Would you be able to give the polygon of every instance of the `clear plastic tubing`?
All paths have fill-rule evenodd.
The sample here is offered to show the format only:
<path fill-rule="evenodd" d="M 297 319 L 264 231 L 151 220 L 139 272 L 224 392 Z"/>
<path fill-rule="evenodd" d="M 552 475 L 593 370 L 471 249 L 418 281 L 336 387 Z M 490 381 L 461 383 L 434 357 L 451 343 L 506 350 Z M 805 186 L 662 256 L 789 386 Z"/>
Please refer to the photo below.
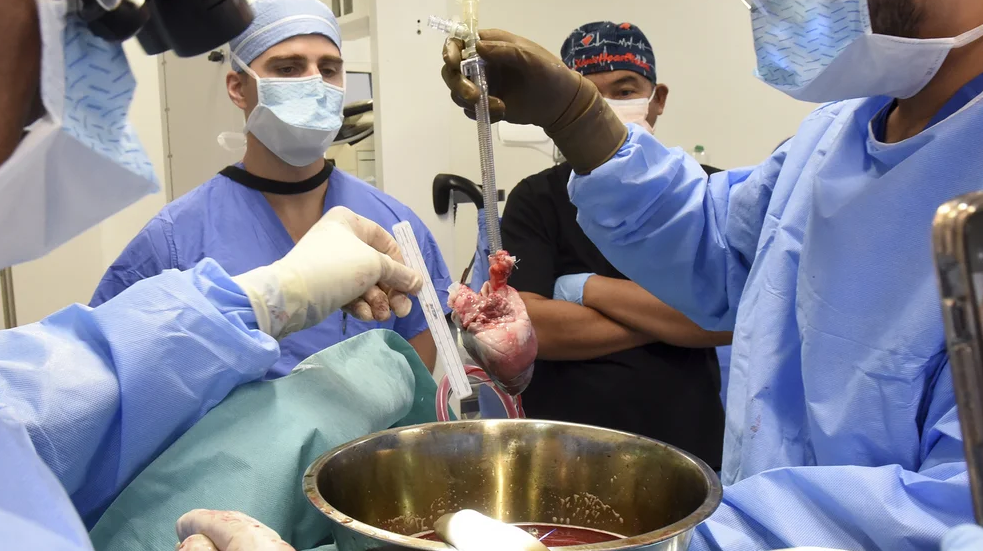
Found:
<path fill-rule="evenodd" d="M 478 39 L 477 16 L 477 0 L 464 0 L 464 23 L 458 23 L 431 16 L 429 22 L 431 27 L 446 33 L 465 42 L 466 47 L 464 54 L 466 58 L 462 63 L 462 73 L 473 82 L 479 91 L 479 99 L 475 109 L 477 122 L 484 203 L 484 212 L 488 242 L 492 254 L 502 250 L 502 244 L 498 204 L 498 195 L 495 172 L 494 151 L 489 104 L 489 94 L 485 63 L 477 54 L 475 47 Z"/>
<path fill-rule="evenodd" d="M 428 22 L 429 27 L 463 41 L 467 40 L 470 34 L 470 29 L 462 23 L 444 19 L 437 16 L 430 16 Z"/>
<path fill-rule="evenodd" d="M 463 24 L 469 29 L 469 35 L 465 40 L 466 48 L 463 53 L 465 59 L 469 59 L 478 57 L 476 50 L 476 44 L 479 39 L 478 14 L 478 6 L 479 0 L 462 0 L 462 8 Z"/>

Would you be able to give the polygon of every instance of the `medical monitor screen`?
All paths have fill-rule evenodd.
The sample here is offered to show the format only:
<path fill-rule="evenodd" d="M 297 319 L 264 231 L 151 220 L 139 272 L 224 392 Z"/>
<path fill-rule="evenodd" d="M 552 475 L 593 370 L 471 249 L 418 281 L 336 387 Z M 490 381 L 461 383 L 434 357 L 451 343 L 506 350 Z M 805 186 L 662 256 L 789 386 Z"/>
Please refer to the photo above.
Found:
<path fill-rule="evenodd" d="M 373 99 L 372 81 L 372 77 L 371 73 L 361 72 L 348 72 L 347 76 L 345 105 L 349 105 L 356 102 Z"/>

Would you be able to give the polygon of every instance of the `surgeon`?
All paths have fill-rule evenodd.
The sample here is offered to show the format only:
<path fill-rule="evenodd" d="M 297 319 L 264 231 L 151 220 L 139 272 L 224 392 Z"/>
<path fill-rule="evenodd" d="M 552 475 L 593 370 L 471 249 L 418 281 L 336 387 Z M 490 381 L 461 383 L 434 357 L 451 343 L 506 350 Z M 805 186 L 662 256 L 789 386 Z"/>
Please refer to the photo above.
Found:
<path fill-rule="evenodd" d="M 345 93 L 345 79 L 340 28 L 330 9 L 321 0 L 263 0 L 252 3 L 256 18 L 246 31 L 230 43 L 233 70 L 225 78 L 230 100 L 244 112 L 245 134 L 225 133 L 219 139 L 229 147 L 246 144 L 243 162 L 227 167 L 204 184 L 165 207 L 133 239 L 103 277 L 89 305 L 100 305 L 136 282 L 169 269 L 189 270 L 203 258 L 211 258 L 234 276 L 280 259 L 331 208 L 342 205 L 388 229 L 405 220 L 412 226 L 442 305 L 447 303 L 447 290 L 453 283 L 435 240 L 423 222 L 407 207 L 390 196 L 327 162 L 324 157 L 341 127 Z M 338 311 L 316 326 L 288 337 L 280 343 L 281 356 L 269 377 L 285 376 L 304 359 L 330 346 L 371 329 L 384 328 L 397 332 L 412 345 L 432 372 L 436 359 L 436 346 L 421 308 L 415 308 L 408 317 L 364 322 Z"/>
<path fill-rule="evenodd" d="M 75 304 L 33 325 L 0 332 L 0 541 L 5 549 L 91 550 L 86 528 L 136 474 L 238 385 L 265 377 L 281 355 L 277 340 L 316 324 L 343 307 L 354 314 L 367 313 L 378 319 L 410 313 L 409 294 L 421 288 L 421 276 L 401 264 L 397 245 L 382 227 L 343 208 L 327 213 L 283 259 L 233 278 L 214 261 L 207 258 L 185 272 L 169 271 L 140 282 L 96 309 Z M 0 25 L 0 175 L 0 266 L 33 259 L 156 187 L 150 163 L 126 119 L 135 84 L 121 45 L 98 38 L 65 1 L 58 0 L 4 0 Z M 202 534 L 217 542 L 240 528 L 198 515 L 188 536 Z"/>
<path fill-rule="evenodd" d="M 980 189 L 983 89 L 983 2 L 968 0 L 753 0 L 751 12 L 760 79 L 793 97 L 824 104 L 804 121 L 794 137 L 758 166 L 708 175 L 681 150 L 667 148 L 641 126 L 622 124 L 590 83 L 536 44 L 502 31 L 484 31 L 477 52 L 489 63 L 495 115 L 510 122 L 542 126 L 576 170 L 568 186 L 581 226 L 606 257 L 622 272 L 708 330 L 735 330 L 726 419 L 722 506 L 696 533 L 692 549 L 756 550 L 811 545 L 845 549 L 920 550 L 938 548 L 946 530 L 972 518 L 966 470 L 931 254 L 930 229 L 936 207 L 954 196 Z M 477 90 L 459 73 L 460 43 L 451 41 L 445 49 L 444 75 L 458 104 L 472 110 Z"/>

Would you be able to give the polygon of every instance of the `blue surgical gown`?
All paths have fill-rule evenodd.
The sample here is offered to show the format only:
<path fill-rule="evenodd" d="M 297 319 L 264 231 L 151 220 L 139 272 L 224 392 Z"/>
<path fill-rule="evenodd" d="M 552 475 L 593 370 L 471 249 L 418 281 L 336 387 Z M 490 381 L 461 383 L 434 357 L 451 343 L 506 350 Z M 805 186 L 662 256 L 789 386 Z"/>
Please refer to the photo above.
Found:
<path fill-rule="evenodd" d="M 584 231 L 619 270 L 708 329 L 734 330 L 722 476 L 725 488 L 722 506 L 697 532 L 692 549 L 758 550 L 810 545 L 846 549 L 924 550 L 937 548 L 946 529 L 972 520 L 968 481 L 940 310 L 930 239 L 933 216 L 940 203 L 983 187 L 983 83 L 978 79 L 959 94 L 931 127 L 914 137 L 896 144 L 883 143 L 872 130 L 891 101 L 883 97 L 824 105 L 805 120 L 794 138 L 757 167 L 708 175 L 681 150 L 665 148 L 637 126 L 615 158 L 589 175 L 572 177 L 569 189 Z"/>
<path fill-rule="evenodd" d="M 140 280 L 170 269 L 188 270 L 204 258 L 212 258 L 233 276 L 270 264 L 286 255 L 294 246 L 293 240 L 262 193 L 239 184 L 222 175 L 217 176 L 168 205 L 143 228 L 108 270 L 97 289 L 90 305 L 99 305 Z M 411 223 L 430 274 L 446 313 L 447 294 L 452 280 L 433 236 L 420 219 L 406 206 L 364 182 L 336 168 L 329 177 L 323 212 L 340 205 L 376 222 L 389 231 L 397 223 L 407 220 Z M 363 322 L 337 312 L 317 326 L 289 336 L 280 343 L 282 356 L 268 376 L 273 378 L 285 375 L 306 358 L 345 339 L 373 329 L 390 329 L 409 341 L 428 329 L 424 314 L 414 297 L 414 308 L 406 319 L 393 318 L 386 322 Z"/>
<path fill-rule="evenodd" d="M 187 272 L 170 271 L 136 284 L 99 308 L 73 305 L 35 324 L 0 332 L 0 547 L 13 549 L 74 550 L 91 549 L 86 529 L 139 472 L 238 385 L 262 378 L 279 358 L 277 341 L 259 331 L 248 298 L 216 263 L 208 259 Z"/>

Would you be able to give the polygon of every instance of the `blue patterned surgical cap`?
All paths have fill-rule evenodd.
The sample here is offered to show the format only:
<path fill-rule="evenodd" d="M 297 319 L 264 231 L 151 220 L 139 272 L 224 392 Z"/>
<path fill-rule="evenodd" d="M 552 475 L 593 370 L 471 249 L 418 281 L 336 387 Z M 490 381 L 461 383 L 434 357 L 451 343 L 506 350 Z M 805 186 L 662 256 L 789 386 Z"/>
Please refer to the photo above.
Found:
<path fill-rule="evenodd" d="M 326 36 L 341 50 L 342 43 L 340 27 L 333 13 L 325 4 L 318 0 L 257 0 L 251 4 L 255 14 L 255 19 L 246 31 L 230 42 L 230 48 L 234 54 L 246 64 L 250 64 L 270 48 L 286 40 L 296 36 L 316 34 Z M 234 70 L 243 71 L 234 59 L 232 65 Z"/>

